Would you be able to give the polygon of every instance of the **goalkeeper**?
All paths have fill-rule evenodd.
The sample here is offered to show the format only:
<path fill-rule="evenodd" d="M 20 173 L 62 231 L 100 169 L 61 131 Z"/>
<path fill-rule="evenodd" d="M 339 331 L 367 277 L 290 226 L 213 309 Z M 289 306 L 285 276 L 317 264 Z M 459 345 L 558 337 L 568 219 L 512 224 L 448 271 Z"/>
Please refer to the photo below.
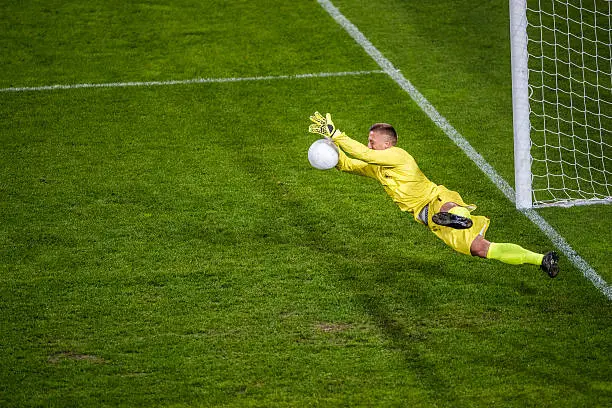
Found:
<path fill-rule="evenodd" d="M 376 179 L 382 184 L 385 190 L 402 211 L 411 213 L 416 221 L 428 227 L 432 232 L 449 246 L 458 252 L 483 258 L 495 259 L 508 264 L 536 264 L 553 279 L 559 273 L 558 254 L 553 251 L 543 254 L 535 253 L 513 243 L 496 243 L 486 240 L 484 236 L 489 226 L 490 221 L 487 217 L 470 215 L 477 207 L 472 204 L 466 204 L 458 193 L 432 182 L 422 173 L 413 157 L 404 150 L 396 146 L 397 142 L 397 133 L 391 125 L 383 123 L 374 124 L 370 127 L 367 147 L 354 140 L 335 128 L 329 113 L 324 117 L 316 111 L 310 118 L 313 123 L 308 130 L 332 140 L 338 148 L 339 160 L 336 167 L 342 171 Z"/>

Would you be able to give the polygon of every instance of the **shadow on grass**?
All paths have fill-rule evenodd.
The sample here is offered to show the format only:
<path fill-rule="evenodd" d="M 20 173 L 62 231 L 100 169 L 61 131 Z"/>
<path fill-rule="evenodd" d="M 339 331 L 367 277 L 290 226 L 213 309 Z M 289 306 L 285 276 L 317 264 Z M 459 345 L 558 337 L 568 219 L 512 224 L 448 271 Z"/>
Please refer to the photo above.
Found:
<path fill-rule="evenodd" d="M 330 226 L 340 228 L 346 236 L 357 237 L 357 243 L 368 238 L 363 236 L 365 226 L 357 224 L 343 225 L 317 206 L 313 201 L 304 198 L 302 194 L 278 180 L 283 176 L 276 175 L 269 165 L 260 158 L 250 155 L 246 161 L 243 157 L 235 162 L 241 163 L 243 169 L 266 195 L 274 207 L 279 207 L 286 218 L 291 220 L 291 227 L 299 229 L 302 240 L 300 244 L 335 261 L 334 270 L 338 277 L 349 290 L 355 302 L 370 318 L 384 335 L 391 350 L 401 356 L 408 368 L 422 385 L 438 398 L 449 386 L 438 373 L 438 369 L 427 356 L 427 327 L 422 316 L 436 301 L 431 294 L 419 287 L 419 281 L 430 279 L 457 279 L 455 271 L 448 270 L 443 263 L 429 262 L 427 258 L 417 257 L 408 260 L 398 255 L 398 251 L 379 242 L 366 249 L 339 242 L 337 234 L 329 234 Z M 274 234 L 270 234 L 265 237 L 280 244 L 285 243 Z M 391 239 L 395 239 L 400 234 L 394 233 Z"/>

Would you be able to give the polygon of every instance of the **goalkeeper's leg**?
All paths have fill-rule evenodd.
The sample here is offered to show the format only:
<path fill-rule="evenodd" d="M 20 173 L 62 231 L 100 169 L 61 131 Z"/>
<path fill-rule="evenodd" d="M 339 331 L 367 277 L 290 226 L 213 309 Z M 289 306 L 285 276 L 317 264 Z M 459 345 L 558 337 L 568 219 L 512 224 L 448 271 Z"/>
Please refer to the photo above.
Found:
<path fill-rule="evenodd" d="M 492 242 L 490 245 L 486 258 L 498 260 L 502 262 L 514 265 L 525 264 L 541 265 L 544 255 L 527 250 L 518 245 L 510 243 L 496 243 Z"/>
<path fill-rule="evenodd" d="M 545 255 L 530 251 L 518 245 L 510 243 L 495 243 L 487 241 L 484 237 L 478 236 L 474 241 L 471 246 L 472 255 L 490 259 L 494 259 L 505 263 L 514 265 L 525 264 L 531 264 L 540 266 L 542 270 L 546 272 L 551 278 L 555 277 L 559 272 L 558 262 L 559 256 L 554 252 L 549 252 Z"/>

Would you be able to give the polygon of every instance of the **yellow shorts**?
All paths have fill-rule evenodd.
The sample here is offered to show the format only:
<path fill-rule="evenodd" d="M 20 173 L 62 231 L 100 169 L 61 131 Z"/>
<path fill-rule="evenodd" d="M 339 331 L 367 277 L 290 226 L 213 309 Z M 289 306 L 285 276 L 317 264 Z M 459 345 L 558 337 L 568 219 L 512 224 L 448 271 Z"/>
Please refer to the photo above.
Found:
<path fill-rule="evenodd" d="M 432 218 L 433 214 L 439 212 L 443 204 L 447 202 L 453 202 L 466 208 L 471 212 L 477 208 L 474 204 L 466 204 L 458 193 L 450 190 L 443 186 L 438 186 L 438 196 L 428 204 L 428 226 L 430 230 L 450 247 L 459 252 L 464 254 L 471 255 L 470 248 L 473 241 L 479 235 L 484 236 L 489 226 L 490 221 L 487 217 L 481 216 L 471 216 L 473 223 L 471 228 L 462 230 L 441 226 L 433 223 Z"/>

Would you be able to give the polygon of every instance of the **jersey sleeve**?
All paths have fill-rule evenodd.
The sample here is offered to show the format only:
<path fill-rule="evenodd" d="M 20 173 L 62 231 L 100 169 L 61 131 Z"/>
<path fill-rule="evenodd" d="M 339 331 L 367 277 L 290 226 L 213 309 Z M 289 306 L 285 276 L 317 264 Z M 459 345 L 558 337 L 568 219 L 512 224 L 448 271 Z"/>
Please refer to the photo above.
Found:
<path fill-rule="evenodd" d="M 352 139 L 345 134 L 342 133 L 333 137 L 333 141 L 345 152 L 353 158 L 369 164 L 384 166 L 399 166 L 406 163 L 409 159 L 409 157 L 405 151 L 401 149 L 393 147 L 383 150 L 374 150 L 369 148 L 363 144 Z"/>
<path fill-rule="evenodd" d="M 356 159 L 349 157 L 339 148 L 339 159 L 338 163 L 336 167 L 339 170 L 350 173 L 367 177 L 376 178 L 375 167 L 361 160 Z"/>

